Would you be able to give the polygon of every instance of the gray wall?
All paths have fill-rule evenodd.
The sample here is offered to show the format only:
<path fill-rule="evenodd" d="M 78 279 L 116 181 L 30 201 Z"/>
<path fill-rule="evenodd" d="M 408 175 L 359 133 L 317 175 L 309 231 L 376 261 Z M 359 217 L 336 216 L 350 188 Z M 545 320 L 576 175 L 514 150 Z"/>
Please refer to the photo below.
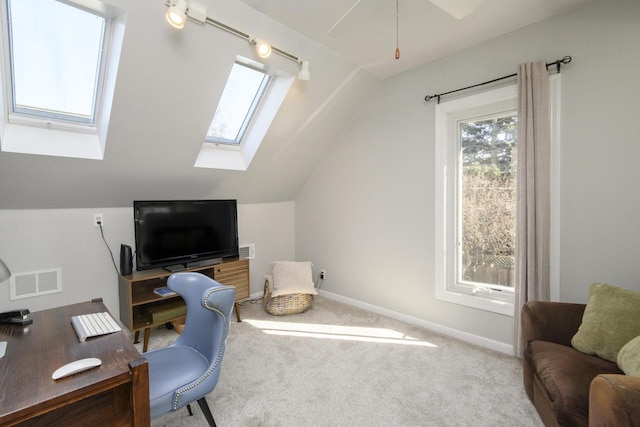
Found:
<path fill-rule="evenodd" d="M 636 224 L 640 209 L 640 167 L 640 139 L 637 125 L 640 67 L 640 2 L 629 0 L 603 0 L 541 22 L 383 81 L 381 88 L 373 93 L 296 198 L 296 258 L 314 260 L 316 268 L 328 270 L 324 290 L 391 311 L 508 345 L 512 344 L 513 318 L 435 300 L 434 271 L 434 102 L 424 103 L 423 96 L 455 89 L 515 72 L 517 63 L 541 59 L 551 61 L 570 54 L 574 61 L 562 70 L 562 134 L 560 164 L 560 300 L 586 302 L 588 284 L 603 281 L 640 291 L 636 266 L 640 260 L 640 228 Z"/>
<path fill-rule="evenodd" d="M 117 275 L 108 250 L 100 234 L 100 229 L 93 226 L 93 213 L 102 213 L 104 217 L 104 235 L 113 252 L 116 264 L 119 269 L 119 252 L 121 242 L 134 247 L 133 208 L 97 208 L 86 209 L 0 210 L 0 256 L 14 273 L 20 273 L 57 268 L 62 270 L 62 292 L 12 301 L 10 299 L 9 281 L 0 284 L 0 312 L 18 308 L 27 308 L 34 311 L 102 297 L 110 311 L 115 314 L 119 314 Z M 256 258 L 250 261 L 250 292 L 254 294 L 263 291 L 263 276 L 270 272 L 269 261 L 294 258 L 294 202 L 238 205 L 239 239 L 241 244 L 256 243 Z"/>

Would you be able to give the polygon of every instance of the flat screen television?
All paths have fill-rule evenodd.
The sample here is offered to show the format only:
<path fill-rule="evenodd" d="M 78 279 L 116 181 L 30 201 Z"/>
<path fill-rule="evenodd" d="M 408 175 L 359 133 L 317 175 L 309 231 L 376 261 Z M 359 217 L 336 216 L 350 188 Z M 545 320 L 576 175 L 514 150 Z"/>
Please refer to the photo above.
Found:
<path fill-rule="evenodd" d="M 237 204 L 236 200 L 174 200 L 170 201 L 134 201 L 134 221 L 137 270 L 142 270 L 163 267 L 171 271 L 175 271 L 189 267 L 201 265 L 207 261 L 230 257 L 238 257 L 238 241 Z"/>

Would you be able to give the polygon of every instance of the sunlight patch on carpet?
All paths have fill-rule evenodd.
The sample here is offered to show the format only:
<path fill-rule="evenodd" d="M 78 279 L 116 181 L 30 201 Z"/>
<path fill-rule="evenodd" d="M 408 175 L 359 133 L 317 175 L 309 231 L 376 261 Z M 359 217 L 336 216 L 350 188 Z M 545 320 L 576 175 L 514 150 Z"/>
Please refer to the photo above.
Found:
<path fill-rule="evenodd" d="M 288 322 L 280 322 L 252 319 L 244 319 L 242 323 L 247 323 L 267 334 L 274 335 L 329 339 L 403 345 L 437 348 L 437 345 L 426 341 L 421 341 L 394 330 L 383 328 L 359 327 L 336 325 L 302 323 Z"/>

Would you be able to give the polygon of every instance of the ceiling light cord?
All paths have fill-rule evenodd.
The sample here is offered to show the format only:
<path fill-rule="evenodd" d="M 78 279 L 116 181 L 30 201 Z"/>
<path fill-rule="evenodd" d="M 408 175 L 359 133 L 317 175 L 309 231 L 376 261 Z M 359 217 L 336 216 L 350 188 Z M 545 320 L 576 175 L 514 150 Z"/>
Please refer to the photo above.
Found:
<path fill-rule="evenodd" d="M 400 59 L 399 38 L 399 0 L 396 0 L 396 43 L 395 58 L 396 60 Z"/>

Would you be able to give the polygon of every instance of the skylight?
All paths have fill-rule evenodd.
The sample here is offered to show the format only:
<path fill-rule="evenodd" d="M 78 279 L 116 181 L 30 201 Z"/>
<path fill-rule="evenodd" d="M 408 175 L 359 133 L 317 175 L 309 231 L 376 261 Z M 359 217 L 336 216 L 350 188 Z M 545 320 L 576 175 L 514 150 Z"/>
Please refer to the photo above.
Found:
<path fill-rule="evenodd" d="M 270 77 L 262 67 L 244 64 L 236 61 L 233 66 L 214 116 L 205 138 L 207 142 L 238 145 L 242 142 L 244 135 L 252 120 L 260 104 L 262 98 L 269 84 Z"/>
<path fill-rule="evenodd" d="M 101 75 L 103 46 L 105 38 L 106 21 L 103 17 L 57 1 L 47 0 L 9 0 L 8 4 L 13 113 L 60 121 L 94 125 Z"/>
<path fill-rule="evenodd" d="M 194 167 L 244 171 L 248 169 L 295 78 L 286 68 L 280 68 L 277 62 L 266 66 L 246 57 L 236 56 L 213 119 L 202 143 L 202 147 L 194 164 Z M 289 65 L 288 60 L 284 64 Z"/>
<path fill-rule="evenodd" d="M 126 23 L 126 11 L 98 0 L 0 0 L 0 44 L 5 47 L 5 54 L 0 56 L 0 150 L 4 152 L 88 159 L 104 159 L 118 68 Z"/>

